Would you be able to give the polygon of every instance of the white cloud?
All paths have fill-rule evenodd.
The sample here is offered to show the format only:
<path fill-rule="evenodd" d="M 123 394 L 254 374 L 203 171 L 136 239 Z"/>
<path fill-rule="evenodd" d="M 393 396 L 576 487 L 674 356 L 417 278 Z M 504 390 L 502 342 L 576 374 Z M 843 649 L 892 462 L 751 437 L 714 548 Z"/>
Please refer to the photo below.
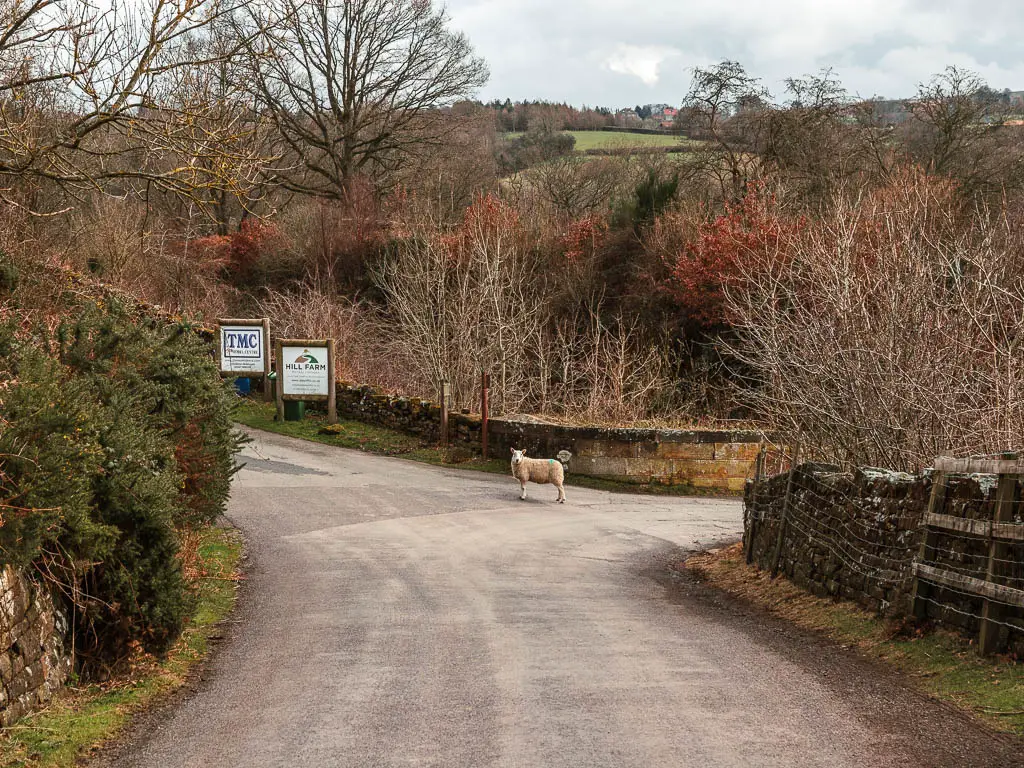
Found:
<path fill-rule="evenodd" d="M 455 28 L 464 31 L 491 68 L 492 80 L 480 95 L 484 98 L 543 99 L 616 107 L 645 102 L 679 103 L 687 92 L 692 69 L 727 58 L 739 61 L 771 91 L 779 93 L 787 77 L 800 76 L 831 66 L 851 93 L 897 97 L 913 95 L 918 84 L 953 63 L 976 69 L 995 88 L 1024 89 L 1024 48 L 1019 43 L 1019 30 L 1024 28 L 1024 3 L 1019 0 L 734 0 L 726 5 L 719 0 L 558 0 L 446 0 Z"/>
<path fill-rule="evenodd" d="M 655 46 L 637 46 L 625 44 L 619 44 L 611 55 L 607 58 L 605 65 L 610 71 L 639 78 L 646 86 L 654 86 L 658 83 L 660 66 L 668 58 L 679 55 L 679 51 L 674 49 Z"/>

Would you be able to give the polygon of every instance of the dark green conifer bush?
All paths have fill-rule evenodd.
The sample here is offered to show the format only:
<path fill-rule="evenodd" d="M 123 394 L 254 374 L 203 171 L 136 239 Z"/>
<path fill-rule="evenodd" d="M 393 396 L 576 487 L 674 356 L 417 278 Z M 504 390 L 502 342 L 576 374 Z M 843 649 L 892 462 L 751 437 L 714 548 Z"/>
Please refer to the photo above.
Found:
<path fill-rule="evenodd" d="M 177 636 L 188 613 L 190 597 L 179 559 L 180 533 L 213 521 L 224 510 L 240 438 L 232 428 L 230 412 L 233 395 L 220 379 L 208 344 L 184 325 L 137 317 L 115 302 L 92 302 L 72 310 L 52 341 L 37 328 L 23 322 L 0 327 L 0 541 L 0 563 L 30 569 L 48 578 L 73 608 L 77 646 L 86 673 L 117 659 L 136 643 L 153 652 L 165 649 Z"/>

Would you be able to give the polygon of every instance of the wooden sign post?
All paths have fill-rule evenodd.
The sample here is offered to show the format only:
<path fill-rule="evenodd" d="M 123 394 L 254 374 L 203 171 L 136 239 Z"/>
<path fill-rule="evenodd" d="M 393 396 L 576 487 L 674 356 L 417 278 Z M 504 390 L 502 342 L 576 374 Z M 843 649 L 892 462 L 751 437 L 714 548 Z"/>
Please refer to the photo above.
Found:
<path fill-rule="evenodd" d="M 446 447 L 449 443 L 449 411 L 451 400 L 451 386 L 449 382 L 442 382 L 441 391 L 440 424 L 440 444 Z"/>
<path fill-rule="evenodd" d="M 277 365 L 276 389 L 278 420 L 285 420 L 285 401 L 326 401 L 328 409 L 328 423 L 333 424 L 337 422 L 335 370 L 335 343 L 333 339 L 312 340 L 306 339 L 278 339 L 275 346 Z"/>
<path fill-rule="evenodd" d="M 222 319 L 218 321 L 218 337 L 217 358 L 219 370 L 222 376 L 238 378 L 256 378 L 262 380 L 263 393 L 266 400 L 272 400 L 272 392 L 270 384 L 271 361 L 269 351 L 270 330 L 269 319 Z"/>
<path fill-rule="evenodd" d="M 489 400 L 490 374 L 484 370 L 481 379 L 481 455 L 484 460 L 488 460 L 488 442 L 489 420 Z"/>

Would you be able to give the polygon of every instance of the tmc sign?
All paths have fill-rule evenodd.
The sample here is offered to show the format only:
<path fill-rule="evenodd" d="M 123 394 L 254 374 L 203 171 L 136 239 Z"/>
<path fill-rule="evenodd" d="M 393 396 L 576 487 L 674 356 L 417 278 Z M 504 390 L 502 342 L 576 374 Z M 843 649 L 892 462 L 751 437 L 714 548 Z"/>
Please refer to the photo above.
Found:
<path fill-rule="evenodd" d="M 265 370 L 266 352 L 266 340 L 264 336 L 264 328 L 261 321 L 259 325 L 220 325 L 220 368 L 223 373 L 254 373 L 263 374 Z"/>

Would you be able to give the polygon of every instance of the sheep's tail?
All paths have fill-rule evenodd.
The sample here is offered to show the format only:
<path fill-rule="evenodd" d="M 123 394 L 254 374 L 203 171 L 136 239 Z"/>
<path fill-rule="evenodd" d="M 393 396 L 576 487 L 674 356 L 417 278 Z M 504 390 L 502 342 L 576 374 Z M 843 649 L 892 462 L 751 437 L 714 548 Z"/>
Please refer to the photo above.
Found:
<path fill-rule="evenodd" d="M 568 464 L 572 457 L 572 453 L 567 450 L 558 451 L 557 458 L 562 465 L 564 470 L 568 472 Z"/>

